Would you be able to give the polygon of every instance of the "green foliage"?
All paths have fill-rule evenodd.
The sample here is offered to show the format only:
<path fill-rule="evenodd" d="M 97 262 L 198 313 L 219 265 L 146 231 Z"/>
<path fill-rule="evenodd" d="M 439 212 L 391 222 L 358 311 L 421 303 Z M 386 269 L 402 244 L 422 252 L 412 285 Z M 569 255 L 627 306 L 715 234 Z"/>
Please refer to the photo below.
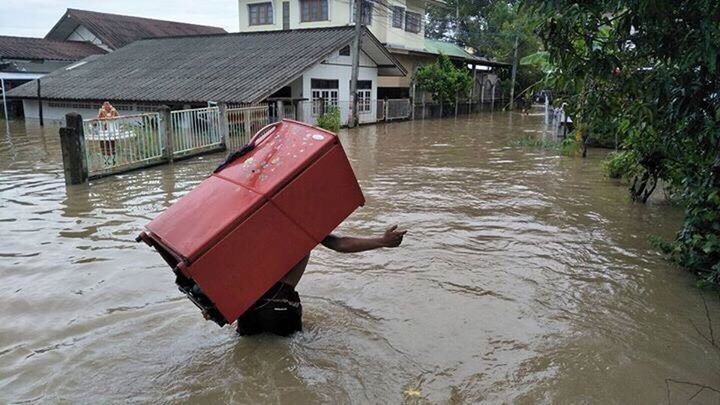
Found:
<path fill-rule="evenodd" d="M 527 135 L 516 139 L 511 142 L 512 146 L 527 148 L 543 149 L 557 152 L 557 153 L 568 156 L 574 156 L 581 153 L 581 143 L 572 138 L 567 138 L 559 141 L 531 135 Z"/>
<path fill-rule="evenodd" d="M 341 117 L 339 108 L 334 106 L 327 106 L 324 113 L 318 117 L 317 122 L 317 126 L 337 134 L 339 132 L 341 125 Z"/>
<path fill-rule="evenodd" d="M 538 30 L 552 66 L 546 85 L 564 97 L 576 125 L 587 124 L 589 140 L 597 139 L 599 143 L 619 142 L 624 149 L 620 156 L 613 156 L 606 165 L 609 174 L 631 178 L 631 194 L 635 200 L 646 201 L 661 181 L 685 208 L 686 216 L 683 226 L 674 241 L 662 244 L 663 250 L 674 261 L 702 275 L 707 283 L 720 283 L 720 113 L 720 73 L 718 69 L 720 50 L 720 2 L 709 0 L 682 2 L 643 0 L 601 0 L 592 2 L 527 0 L 524 7 L 541 21 Z"/>
<path fill-rule="evenodd" d="M 639 174 L 641 170 L 636 155 L 633 151 L 624 150 L 610 153 L 602 163 L 602 170 L 608 178 L 628 180 Z"/>
<path fill-rule="evenodd" d="M 417 71 L 414 78 L 418 87 L 431 93 L 434 100 L 438 102 L 448 102 L 454 100 L 457 95 L 468 95 L 472 86 L 472 78 L 468 70 L 464 68 L 459 68 L 454 65 L 446 55 L 440 54 L 436 62 L 431 64 L 420 67 Z"/>
<path fill-rule="evenodd" d="M 426 37 L 449 40 L 474 49 L 480 55 L 504 62 L 512 62 L 515 38 L 518 38 L 518 59 L 537 53 L 543 45 L 534 30 L 539 23 L 539 19 L 519 6 L 520 2 L 516 0 L 504 1 L 474 0 L 446 0 L 447 7 L 428 6 L 428 22 L 425 28 Z M 515 95 L 519 95 L 524 90 L 541 80 L 545 76 L 542 68 L 532 63 L 519 68 L 517 73 Z M 497 71 L 503 81 L 509 83 L 511 69 L 501 69 Z M 502 86 L 508 91 L 510 86 Z"/>
<path fill-rule="evenodd" d="M 550 150 L 561 151 L 561 142 L 556 141 L 545 138 L 532 135 L 526 135 L 519 138 L 514 139 L 511 143 L 512 146 L 528 148 L 545 149 Z"/>

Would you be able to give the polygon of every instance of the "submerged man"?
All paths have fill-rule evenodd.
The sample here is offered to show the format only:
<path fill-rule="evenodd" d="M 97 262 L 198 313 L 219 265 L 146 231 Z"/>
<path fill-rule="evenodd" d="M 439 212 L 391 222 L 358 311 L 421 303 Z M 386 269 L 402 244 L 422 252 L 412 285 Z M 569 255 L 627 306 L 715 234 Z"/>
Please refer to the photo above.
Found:
<path fill-rule="evenodd" d="M 303 274 L 308 263 L 309 254 L 297 264 L 244 314 L 237 320 L 237 332 L 244 336 L 268 332 L 283 336 L 287 336 L 302 329 L 302 308 L 299 297 L 295 289 Z M 352 253 L 384 248 L 392 248 L 397 247 L 401 244 L 406 231 L 398 231 L 396 226 L 392 226 L 381 237 L 369 238 L 344 237 L 329 235 L 320 243 L 324 246 L 339 253 Z"/>

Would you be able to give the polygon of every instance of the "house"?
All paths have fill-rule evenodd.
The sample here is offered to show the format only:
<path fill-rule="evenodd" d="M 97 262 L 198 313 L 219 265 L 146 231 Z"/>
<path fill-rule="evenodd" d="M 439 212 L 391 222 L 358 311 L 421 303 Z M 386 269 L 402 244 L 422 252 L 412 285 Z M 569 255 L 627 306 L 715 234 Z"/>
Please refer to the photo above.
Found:
<path fill-rule="evenodd" d="M 105 54 L 105 50 L 93 44 L 84 42 L 70 42 L 47 39 L 9 36 L 0 36 L 0 90 L 6 91 L 42 76 L 52 71 L 89 56 Z M 21 115 L 21 103 L 8 103 L 9 116 Z"/>
<path fill-rule="evenodd" d="M 178 109 L 204 106 L 211 102 L 232 104 L 257 104 L 271 100 L 282 100 L 295 107 L 298 118 L 310 122 L 327 106 L 336 105 L 340 107 L 343 121 L 347 121 L 348 107 L 340 103 L 348 99 L 351 73 L 351 46 L 354 36 L 354 26 L 297 30 L 173 37 L 136 41 L 102 57 L 92 57 L 54 72 L 42 78 L 41 95 L 45 118 L 62 119 L 67 112 L 75 111 L 86 117 L 95 117 L 101 101 L 110 100 L 122 114 L 156 110 L 162 103 Z M 375 122 L 378 79 L 381 75 L 402 76 L 407 72 L 368 30 L 364 29 L 360 61 L 359 87 L 365 92 L 358 106 L 361 122 Z M 38 117 L 37 82 L 31 82 L 9 91 L 8 96 L 23 100 L 26 118 Z"/>
<path fill-rule="evenodd" d="M 139 39 L 186 35 L 196 35 L 226 33 L 223 28 L 129 16 L 74 9 L 67 9 L 65 13 L 44 38 L 0 36 L 0 90 L 7 91 L 22 84 L 92 55 L 100 55 L 117 49 Z M 9 102 L 9 116 L 22 116 L 22 104 Z"/>
<path fill-rule="evenodd" d="M 412 75 L 419 66 L 433 62 L 441 52 L 447 55 L 458 64 L 466 64 L 473 69 L 478 89 L 486 87 L 488 81 L 494 87 L 498 80 L 492 72 L 494 68 L 510 66 L 470 54 L 455 44 L 425 38 L 423 21 L 426 5 L 446 6 L 443 0 L 400 0 L 372 1 L 364 0 L 362 22 L 404 67 L 409 74 L 401 77 L 379 77 L 377 94 L 379 98 L 402 98 L 411 97 L 415 92 L 415 99 L 419 100 L 424 96 L 418 91 L 413 91 Z M 354 0 L 238 0 L 239 8 L 239 32 L 298 29 L 322 27 L 354 26 Z M 475 96 L 479 96 L 479 90 L 474 92 Z"/>
<path fill-rule="evenodd" d="M 169 21 L 75 9 L 67 9 L 65 13 L 44 38 L 61 41 L 73 41 L 90 42 L 108 51 L 113 51 L 141 39 L 176 36 L 227 33 L 223 28 Z"/>

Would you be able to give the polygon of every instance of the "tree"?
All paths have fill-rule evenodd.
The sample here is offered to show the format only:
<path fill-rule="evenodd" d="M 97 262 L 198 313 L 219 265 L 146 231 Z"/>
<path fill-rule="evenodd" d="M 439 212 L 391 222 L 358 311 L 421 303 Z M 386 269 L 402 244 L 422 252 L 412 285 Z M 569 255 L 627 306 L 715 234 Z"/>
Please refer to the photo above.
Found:
<path fill-rule="evenodd" d="M 720 284 L 720 71 L 720 3 L 714 0 L 679 2 L 667 0 L 604 0 L 589 2 L 528 0 L 525 5 L 541 21 L 538 30 L 553 66 L 548 82 L 556 91 L 564 94 L 576 122 L 586 127 L 591 136 L 601 128 L 622 140 L 618 163 L 622 170 L 633 171 L 630 193 L 634 199 L 645 202 L 661 180 L 677 201 L 686 208 L 685 222 L 673 242 L 659 244 L 672 260 L 702 276 L 707 283 Z"/>
<path fill-rule="evenodd" d="M 417 71 L 414 78 L 418 87 L 431 93 L 433 100 L 440 103 L 440 109 L 442 114 L 443 103 L 453 100 L 459 95 L 467 96 L 471 89 L 473 80 L 468 70 L 463 68 L 459 68 L 454 65 L 446 55 L 440 54 L 438 58 L 434 63 L 420 67 Z"/>
<path fill-rule="evenodd" d="M 514 42 L 518 39 L 518 59 L 538 52 L 542 44 L 534 29 L 539 23 L 534 15 L 521 8 L 518 1 L 464 0 L 448 0 L 447 7 L 429 6 L 428 11 L 428 22 L 425 29 L 426 35 L 432 38 L 448 40 L 463 46 L 475 49 L 478 55 L 505 62 L 512 63 Z M 527 65 L 519 69 L 516 81 L 515 94 L 518 95 L 543 78 L 542 70 L 532 65 Z M 510 69 L 501 69 L 497 71 L 503 82 L 510 79 Z"/>

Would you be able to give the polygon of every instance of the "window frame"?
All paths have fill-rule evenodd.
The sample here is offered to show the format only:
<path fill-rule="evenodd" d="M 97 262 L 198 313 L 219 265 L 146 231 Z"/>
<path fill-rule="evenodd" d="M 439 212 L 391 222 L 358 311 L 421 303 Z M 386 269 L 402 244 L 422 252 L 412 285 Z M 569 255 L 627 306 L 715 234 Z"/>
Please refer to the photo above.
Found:
<path fill-rule="evenodd" d="M 357 85 L 357 108 L 359 114 L 368 114 L 372 112 L 372 80 L 358 80 Z"/>
<path fill-rule="evenodd" d="M 335 79 L 327 79 L 311 78 L 310 90 L 312 105 L 312 115 L 315 117 L 319 116 L 321 111 L 325 109 L 329 106 L 338 106 L 339 88 L 339 80 Z M 324 108 L 321 108 L 319 101 L 322 99 L 324 102 Z M 331 83 L 335 86 L 336 87 L 332 87 Z M 314 83 L 313 81 L 318 81 Z"/>
<path fill-rule="evenodd" d="M 273 25 L 274 23 L 274 11 L 273 2 L 260 2 L 247 4 L 248 10 L 248 26 Z M 256 22 L 253 22 L 253 8 L 257 9 Z M 265 19 L 261 20 L 262 13 L 261 15 L 260 9 L 265 10 L 264 18 Z"/>
<path fill-rule="evenodd" d="M 422 30 L 422 14 L 418 13 L 405 10 L 405 31 L 413 33 L 420 33 Z M 417 19 L 417 30 L 415 30 L 415 25 L 408 23 Z"/>
<path fill-rule="evenodd" d="M 405 7 L 399 6 L 393 6 L 392 8 L 391 23 L 391 27 L 396 28 L 403 29 L 404 25 L 405 14 L 406 10 Z"/>
<path fill-rule="evenodd" d="M 329 21 L 330 17 L 329 6 L 330 8 L 330 0 L 299 0 L 298 4 L 300 9 L 300 23 L 316 22 L 325 21 Z M 311 6 L 318 3 L 320 12 L 318 17 L 312 11 Z M 305 15 L 305 4 L 308 4 L 307 8 L 309 15 Z"/>
<path fill-rule="evenodd" d="M 373 5 L 373 1 L 362 1 L 362 25 L 368 26 L 372 25 Z M 352 23 L 356 23 L 355 8 L 354 3 L 351 3 L 352 9 Z M 355 0 L 353 1 L 359 1 Z"/>

